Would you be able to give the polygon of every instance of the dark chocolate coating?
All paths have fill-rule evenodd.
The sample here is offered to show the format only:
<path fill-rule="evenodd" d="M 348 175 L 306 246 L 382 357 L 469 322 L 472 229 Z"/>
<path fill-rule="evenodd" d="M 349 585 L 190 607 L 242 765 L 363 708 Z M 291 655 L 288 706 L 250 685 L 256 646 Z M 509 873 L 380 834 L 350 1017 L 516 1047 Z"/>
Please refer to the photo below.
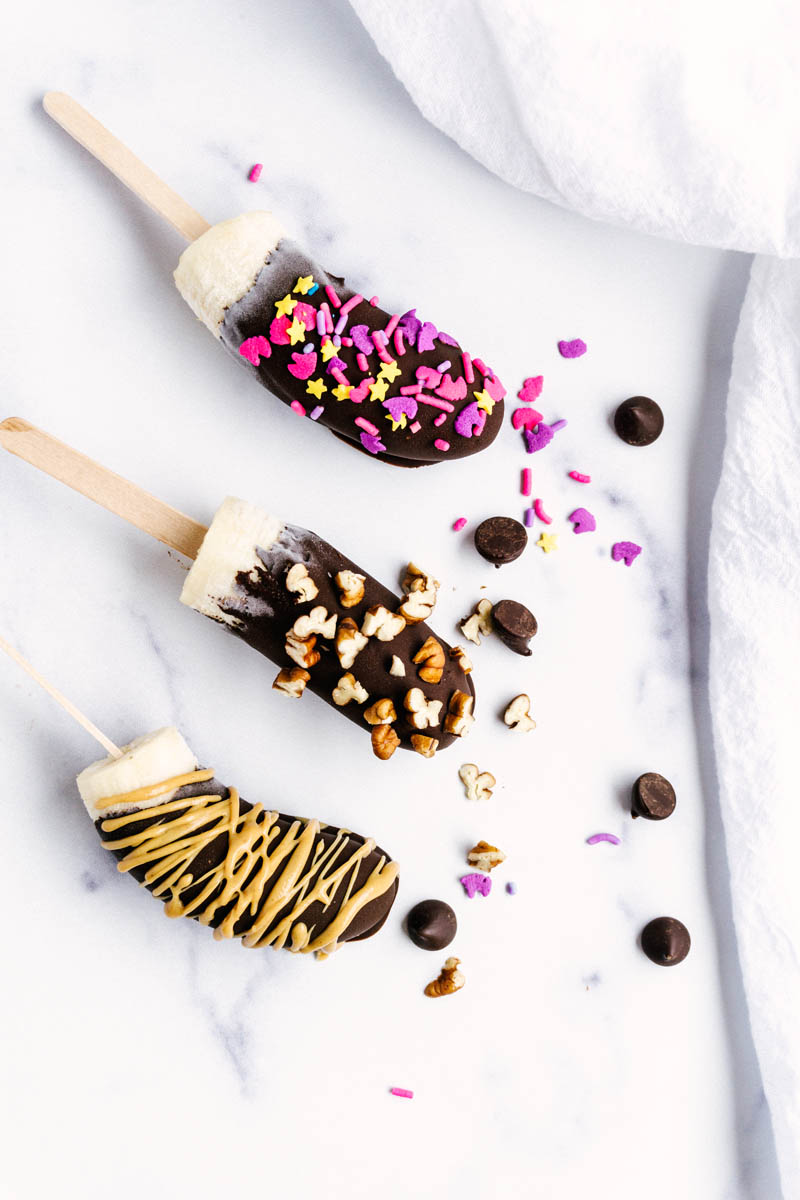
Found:
<path fill-rule="evenodd" d="M 511 600 L 502 600 L 493 606 L 492 619 L 494 630 L 505 645 L 515 653 L 530 657 L 531 653 L 528 643 L 537 633 L 538 625 L 535 616 L 521 603 Z"/>
<path fill-rule="evenodd" d="M 273 343 L 270 358 L 261 358 L 258 368 L 239 355 L 239 348 L 246 339 L 256 336 L 269 337 L 272 322 L 276 315 L 275 302 L 288 294 L 317 308 L 326 300 L 325 285 L 332 286 L 343 304 L 356 294 L 341 278 L 330 275 L 289 239 L 282 239 L 246 295 L 228 309 L 219 333 L 224 346 L 271 392 L 286 405 L 298 400 L 308 412 L 321 403 L 325 409 L 317 421 L 362 450 L 361 429 L 353 423 L 360 416 L 379 428 L 385 451 L 376 455 L 390 463 L 399 461 L 418 466 L 468 456 L 490 446 L 502 425 L 504 407 L 502 399 L 496 401 L 480 435 L 460 436 L 453 426 L 460 411 L 475 400 L 474 393 L 484 389 L 484 377 L 475 367 L 473 384 L 467 384 L 464 398 L 453 402 L 454 410 L 439 427 L 432 424 L 441 410 L 420 403 L 415 418 L 422 426 L 416 434 L 411 431 L 412 419 L 408 418 L 404 429 L 393 430 L 383 405 L 367 397 L 360 403 L 337 399 L 331 394 L 337 383 L 319 354 L 312 378 L 322 377 L 328 389 L 320 401 L 307 393 L 307 381 L 295 378 L 288 370 L 293 354 L 300 354 L 309 340 L 319 352 L 321 337 L 309 329 L 305 341 L 292 346 Z M 456 383 L 464 375 L 461 348 L 436 339 L 432 349 L 421 351 L 406 342 L 406 354 L 396 355 L 391 339 L 386 351 L 402 371 L 390 386 L 386 396 L 399 396 L 400 388 L 417 384 L 416 369 L 423 366 L 433 368 L 450 359 L 449 374 Z M 354 326 L 367 325 L 371 333 L 386 328 L 391 315 L 364 299 L 351 312 L 342 336 L 349 336 Z M 365 377 L 355 362 L 358 351 L 356 345 L 337 349 L 337 357 L 345 363 L 344 373 L 351 385 L 358 385 Z M 292 293 L 298 277 L 312 275 L 320 290 L 310 296 Z M 377 379 L 381 361 L 374 349 L 368 357 L 370 375 Z M 450 449 L 445 451 L 435 446 L 437 439 L 449 443 Z M 339 311 L 329 304 L 334 325 Z"/>
<path fill-rule="evenodd" d="M 673 786 L 666 778 L 657 773 L 649 772 L 640 776 L 633 785 L 631 796 L 632 807 L 631 811 L 632 817 L 636 818 L 640 816 L 646 819 L 657 821 L 669 818 L 676 806 L 676 796 Z"/>
<path fill-rule="evenodd" d="M 440 951 L 452 942 L 457 932 L 457 919 L 454 911 L 447 903 L 434 899 L 419 902 L 410 911 L 406 919 L 408 936 L 417 947 L 431 951 Z"/>
<path fill-rule="evenodd" d="M 238 575 L 234 596 L 219 599 L 220 608 L 238 619 L 233 631 L 255 649 L 280 666 L 290 668 L 296 665 L 285 652 L 286 635 L 298 617 L 321 605 L 341 621 L 350 616 L 360 629 L 367 609 L 380 605 L 395 613 L 402 600 L 317 535 L 300 527 L 285 525 L 277 542 L 266 551 L 258 550 L 264 569 Z M 342 668 L 333 644 L 318 638 L 315 649 L 321 653 L 320 661 L 310 669 L 311 679 L 305 690 L 312 691 L 370 735 L 371 728 L 364 719 L 363 710 L 379 699 L 391 698 L 398 718 L 392 726 L 405 748 L 411 749 L 410 736 L 417 733 L 438 739 L 440 751 L 458 738 L 442 729 L 449 701 L 456 689 L 474 697 L 473 681 L 449 655 L 449 644 L 435 634 L 425 622 L 406 626 L 391 642 L 370 637 L 351 668 Z M 403 702 L 408 691 L 419 686 L 428 700 L 442 700 L 439 725 L 418 731 L 411 725 Z M 422 681 L 412 660 L 429 636 L 437 637 L 446 654 L 441 683 L 433 684 Z M 342 608 L 334 576 L 344 569 L 366 576 L 364 600 L 352 608 Z M 313 600 L 299 604 L 286 587 L 286 575 L 292 564 L 303 562 L 319 591 Z M 365 704 L 351 702 L 343 707 L 334 706 L 331 693 L 348 670 L 370 695 Z M 393 654 L 405 664 L 406 674 L 403 678 L 389 674 Z"/>
<path fill-rule="evenodd" d="M 340 937 L 339 942 L 362 940 L 375 934 L 384 924 L 396 896 L 399 883 L 396 879 L 393 886 L 363 907 Z M 299 919 L 309 927 L 314 926 L 314 937 L 329 926 L 337 915 L 348 890 L 351 872 L 341 881 L 328 907 L 317 901 L 308 907 Z M 189 872 L 200 881 L 203 875 L 223 861 L 228 849 L 228 835 L 223 833 L 211 841 L 192 861 Z M 142 819 L 126 825 L 123 830 L 104 832 L 102 816 L 94 823 L 103 842 L 133 835 L 168 818 L 148 816 L 147 810 L 142 810 Z M 212 778 L 208 781 L 190 784 L 177 790 L 172 800 L 204 795 L 220 795 L 227 799 L 229 790 Z M 361 887 L 382 858 L 392 861 L 378 846 L 360 863 L 353 890 Z M 343 862 L 367 839 L 349 832 L 332 864 Z M 158 879 L 145 884 L 145 875 L 149 865 L 131 868 L 128 873 L 151 892 L 158 884 Z M 247 933 L 254 923 L 256 914 L 248 911 L 237 922 L 234 932 L 236 937 Z M 205 886 L 199 882 L 179 892 L 181 901 L 187 905 Z M 340 831 L 336 827 L 322 825 L 319 836 L 329 845 Z M 284 835 L 298 818 L 279 814 L 277 822 Z M 214 929 L 222 923 L 231 906 L 220 908 L 210 923 Z M 268 880 L 262 894 L 262 900 L 267 897 L 280 878 L 280 872 Z M 276 918 L 276 925 L 291 909 L 294 902 L 290 901 Z M 240 812 L 245 813 L 254 806 L 240 798 Z M 122 860 L 129 850 L 111 850 L 117 860 Z M 261 865 L 258 861 L 243 886 L 248 884 Z M 270 844 L 270 853 L 281 844 L 282 837 Z M 163 898 L 164 903 L 171 897 L 169 891 Z"/>
<path fill-rule="evenodd" d="M 677 965 L 687 957 L 691 944 L 690 932 L 679 920 L 669 917 L 659 917 L 648 923 L 643 930 L 641 936 L 642 949 L 649 959 L 658 965 L 665 966 Z"/>
<path fill-rule="evenodd" d="M 524 526 L 514 519 L 501 515 L 485 519 L 475 530 L 474 543 L 479 555 L 497 567 L 514 561 L 522 554 L 527 544 L 527 533 Z"/>
<path fill-rule="evenodd" d="M 628 399 L 618 406 L 614 418 L 615 431 L 621 439 L 632 446 L 647 446 L 654 442 L 661 434 L 664 424 L 663 412 L 657 403 L 648 397 L 638 396 Z"/>

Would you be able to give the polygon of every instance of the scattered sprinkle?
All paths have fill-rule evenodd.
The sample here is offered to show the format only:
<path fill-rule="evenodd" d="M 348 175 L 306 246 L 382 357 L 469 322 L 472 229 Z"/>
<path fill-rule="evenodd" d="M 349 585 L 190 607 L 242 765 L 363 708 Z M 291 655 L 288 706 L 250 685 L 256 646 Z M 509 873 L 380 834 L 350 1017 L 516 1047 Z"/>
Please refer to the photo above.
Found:
<path fill-rule="evenodd" d="M 523 496 L 529 497 L 531 493 L 532 484 L 530 467 L 522 470 L 521 477 L 521 492 Z"/>
<path fill-rule="evenodd" d="M 306 389 L 307 393 L 314 396 L 317 400 L 321 400 L 322 394 L 328 390 L 322 378 L 320 377 L 315 380 L 309 380 Z"/>
<path fill-rule="evenodd" d="M 532 429 L 542 421 L 542 414 L 532 408 L 516 408 L 512 414 L 511 420 L 514 430 L 526 429 Z"/>
<path fill-rule="evenodd" d="M 371 435 L 363 431 L 360 436 L 360 440 L 364 448 L 370 453 L 376 455 L 381 452 L 385 452 L 386 447 L 380 440 L 379 436 Z"/>
<path fill-rule="evenodd" d="M 319 284 L 315 282 L 308 290 L 307 294 L 310 296 L 315 294 L 319 289 Z"/>
<path fill-rule="evenodd" d="M 532 403 L 541 395 L 543 387 L 543 376 L 537 376 L 535 377 L 529 377 L 524 380 L 522 387 L 517 394 L 520 401 L 527 404 Z"/>
<path fill-rule="evenodd" d="M 512 881 L 506 882 L 505 888 L 506 892 L 510 895 L 517 895 L 517 885 Z"/>
<path fill-rule="evenodd" d="M 414 1095 L 413 1091 L 397 1087 L 393 1087 L 389 1090 L 392 1095 L 404 1098 L 412 1099 Z"/>
<path fill-rule="evenodd" d="M 442 374 L 447 371 L 451 368 L 451 360 L 448 359 L 438 365 L 436 369 L 440 374 Z"/>
<path fill-rule="evenodd" d="M 263 168 L 263 163 L 257 163 L 252 166 L 248 176 L 248 180 L 255 183 L 259 181 Z"/>
<path fill-rule="evenodd" d="M 299 276 L 293 290 L 295 292 L 303 295 L 310 294 L 313 283 L 313 275 L 307 276 Z"/>
<path fill-rule="evenodd" d="M 478 407 L 477 402 L 473 401 L 462 408 L 455 419 L 454 425 L 455 431 L 460 437 L 471 438 L 476 429 L 482 428 L 483 420 L 481 412 Z"/>
<path fill-rule="evenodd" d="M 313 375 L 316 370 L 317 364 L 317 355 L 313 351 L 306 353 L 304 349 L 303 353 L 293 352 L 291 356 L 292 360 L 288 365 L 287 369 L 294 377 L 300 380 L 307 380 Z"/>
<path fill-rule="evenodd" d="M 421 425 L 419 421 L 414 421 L 409 427 L 411 433 L 416 434 L 421 429 Z"/>
<path fill-rule="evenodd" d="M 398 328 L 394 331 L 393 342 L 397 355 L 400 356 L 404 355 L 406 351 L 404 343 L 402 330 Z"/>
<path fill-rule="evenodd" d="M 613 544 L 611 552 L 614 561 L 624 561 L 628 568 L 633 562 L 642 552 L 642 547 L 635 543 L 628 541 L 624 541 Z"/>
<path fill-rule="evenodd" d="M 533 509 L 536 515 L 544 524 L 552 524 L 552 519 L 545 511 L 543 507 L 543 502 L 540 498 L 536 498 L 533 502 Z"/>
<path fill-rule="evenodd" d="M 309 415 L 311 420 L 315 421 L 321 416 L 324 411 L 324 405 L 319 405 L 313 409 Z"/>
<path fill-rule="evenodd" d="M 356 418 L 354 423 L 368 433 L 374 436 L 378 436 L 379 432 L 378 428 L 364 417 L 360 416 Z"/>
<path fill-rule="evenodd" d="M 306 410 L 304 406 L 297 400 L 293 400 L 290 405 L 291 409 L 301 416 L 306 416 Z"/>
<path fill-rule="evenodd" d="M 327 296 L 333 306 L 338 309 L 341 307 L 341 301 L 333 287 L 329 285 L 325 285 L 325 291 Z"/>
<path fill-rule="evenodd" d="M 452 529 L 457 532 L 461 531 L 465 527 L 467 523 L 467 519 L 464 517 L 459 517 L 453 524 Z"/>
<path fill-rule="evenodd" d="M 586 484 L 591 483 L 591 476 L 573 470 L 568 472 L 568 476 L 579 483 Z"/>
<path fill-rule="evenodd" d="M 474 381 L 474 374 L 471 357 L 466 352 L 462 352 L 462 359 L 464 374 L 467 384 L 471 385 Z"/>
<path fill-rule="evenodd" d="M 432 424 L 436 427 L 441 426 L 447 419 L 447 413 L 442 413 L 434 419 Z"/>
<path fill-rule="evenodd" d="M 543 422 L 540 422 L 536 431 L 526 429 L 523 433 L 523 437 L 525 441 L 527 453 L 535 453 L 545 448 L 552 440 L 554 435 L 552 427 Z"/>
<path fill-rule="evenodd" d="M 369 300 L 369 304 L 372 306 L 377 306 L 379 302 L 379 299 L 377 295 L 373 295 Z"/>
<path fill-rule="evenodd" d="M 550 427 L 553 432 L 557 432 L 563 428 L 566 427 L 568 423 L 566 419 L 560 419 L 553 423 Z"/>
<path fill-rule="evenodd" d="M 568 520 L 573 523 L 573 533 L 580 534 L 587 532 L 592 532 L 596 530 L 596 519 L 589 511 L 584 508 L 578 508 L 569 515 Z"/>
<path fill-rule="evenodd" d="M 462 884 L 469 899 L 471 899 L 477 894 L 487 897 L 491 890 L 492 882 L 490 876 L 484 875 L 477 873 L 471 873 L 459 878 Z"/>
<path fill-rule="evenodd" d="M 533 508 L 526 508 L 524 514 L 524 523 L 527 528 L 532 526 L 535 518 L 535 514 Z"/>
<path fill-rule="evenodd" d="M 544 553 L 549 554 L 558 548 L 558 535 L 542 532 L 536 545 L 542 549 Z"/>
<path fill-rule="evenodd" d="M 392 336 L 395 331 L 400 319 L 400 314 L 395 314 L 391 316 L 385 328 L 384 333 L 387 340 L 392 337 Z"/>
<path fill-rule="evenodd" d="M 354 308 L 363 301 L 364 297 L 360 294 L 356 293 L 340 307 L 340 318 L 349 314 L 352 310 Z"/>
<path fill-rule="evenodd" d="M 267 358 L 271 357 L 271 348 L 268 339 L 260 335 L 249 338 L 242 342 L 239 348 L 239 354 L 256 367 L 260 365 L 260 357 Z"/>
<path fill-rule="evenodd" d="M 583 356 L 587 351 L 587 345 L 582 339 L 578 338 L 568 341 L 558 341 L 558 349 L 561 356 L 566 359 L 573 359 Z"/>
<path fill-rule="evenodd" d="M 587 844 L 592 845 L 603 842 L 607 842 L 616 845 L 620 845 L 620 839 L 615 835 L 603 832 L 591 836 L 586 839 Z"/>
<path fill-rule="evenodd" d="M 434 447 L 442 452 L 447 452 L 450 448 L 450 443 L 443 439 L 437 438 L 434 442 Z"/>

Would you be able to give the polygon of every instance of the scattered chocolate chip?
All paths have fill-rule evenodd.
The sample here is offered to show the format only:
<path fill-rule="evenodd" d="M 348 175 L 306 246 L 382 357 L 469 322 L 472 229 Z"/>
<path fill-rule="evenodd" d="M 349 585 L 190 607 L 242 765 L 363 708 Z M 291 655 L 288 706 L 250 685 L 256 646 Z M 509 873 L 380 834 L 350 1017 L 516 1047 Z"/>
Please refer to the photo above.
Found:
<path fill-rule="evenodd" d="M 659 917 L 648 923 L 643 930 L 641 936 L 642 949 L 649 959 L 658 965 L 667 966 L 675 965 L 683 961 L 689 953 L 691 942 L 689 931 L 679 920 L 669 917 Z"/>
<path fill-rule="evenodd" d="M 524 605 L 512 600 L 502 600 L 494 606 L 492 614 L 495 631 L 506 646 L 517 654 L 528 656 L 532 653 L 527 643 L 537 634 L 538 625 L 535 617 Z"/>
<path fill-rule="evenodd" d="M 485 520 L 479 525 L 474 534 L 474 543 L 479 555 L 497 567 L 515 560 L 523 553 L 528 540 L 525 528 L 520 522 L 508 517 L 496 516 Z"/>
<path fill-rule="evenodd" d="M 425 950 L 438 951 L 449 945 L 454 939 L 457 929 L 457 922 L 455 913 L 449 905 L 439 900 L 427 900 L 420 902 L 411 909 L 407 917 L 407 934 L 415 945 Z"/>
<path fill-rule="evenodd" d="M 659 821 L 667 818 L 672 814 L 676 806 L 676 797 L 673 785 L 664 777 L 652 771 L 640 776 L 633 785 L 631 796 L 632 807 L 631 814 L 633 818 L 642 817 L 649 820 Z"/>
<path fill-rule="evenodd" d="M 614 418 L 615 429 L 620 439 L 633 446 L 645 446 L 654 442 L 661 434 L 664 424 L 663 412 L 657 403 L 648 397 L 636 396 L 626 400 L 617 408 Z"/>

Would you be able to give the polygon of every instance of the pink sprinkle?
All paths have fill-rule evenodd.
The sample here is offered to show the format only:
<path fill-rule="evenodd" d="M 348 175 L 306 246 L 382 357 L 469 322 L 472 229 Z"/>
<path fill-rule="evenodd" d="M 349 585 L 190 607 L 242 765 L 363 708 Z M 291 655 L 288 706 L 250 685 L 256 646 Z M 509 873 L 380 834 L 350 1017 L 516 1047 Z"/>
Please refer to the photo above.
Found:
<path fill-rule="evenodd" d="M 340 318 L 350 313 L 350 311 L 363 301 L 364 297 L 360 294 L 355 294 L 341 306 L 340 313 Z"/>
<path fill-rule="evenodd" d="M 338 309 L 341 307 L 341 301 L 333 287 L 326 285 L 325 287 L 325 291 L 332 305 Z"/>
<path fill-rule="evenodd" d="M 475 358 L 472 360 L 473 366 L 478 369 L 483 377 L 486 377 L 492 373 L 488 367 L 483 362 L 480 358 Z"/>
<path fill-rule="evenodd" d="M 517 394 L 519 399 L 524 403 L 532 403 L 540 397 L 543 387 L 543 376 L 537 376 L 535 377 L 529 377 L 524 380 L 522 387 Z"/>
<path fill-rule="evenodd" d="M 472 384 L 474 381 L 474 373 L 470 356 L 465 351 L 462 355 L 462 360 L 464 372 L 464 375 L 468 384 Z"/>
<path fill-rule="evenodd" d="M 310 419 L 315 421 L 321 416 L 324 411 L 324 405 L 319 405 L 313 409 L 309 415 Z"/>
<path fill-rule="evenodd" d="M 444 411 L 449 413 L 454 411 L 454 406 L 445 400 L 440 400 L 421 392 L 417 396 L 418 402 Z"/>
<path fill-rule="evenodd" d="M 400 318 L 399 314 L 395 314 L 390 317 L 390 319 L 384 331 L 383 331 L 387 339 L 391 338 L 399 322 Z"/>
<path fill-rule="evenodd" d="M 461 517 L 456 520 L 453 524 L 452 529 L 457 532 L 458 532 L 465 527 L 467 523 L 467 518 Z"/>
<path fill-rule="evenodd" d="M 542 499 L 538 498 L 533 501 L 533 508 L 536 515 L 544 524 L 552 524 L 552 518 L 548 516 L 543 508 L 543 504 Z"/>
<path fill-rule="evenodd" d="M 380 332 L 376 332 L 371 335 L 373 343 L 375 346 L 379 356 L 382 361 L 389 363 L 394 361 L 387 352 L 383 341 Z"/>
<path fill-rule="evenodd" d="M 362 352 L 358 352 L 356 359 L 358 368 L 363 372 L 369 372 L 369 364 L 367 358 Z"/>
<path fill-rule="evenodd" d="M 447 413 L 442 413 L 434 419 L 433 424 L 436 428 L 440 426 L 447 420 Z"/>
<path fill-rule="evenodd" d="M 522 478 L 521 491 L 523 496 L 529 497 L 531 494 L 532 481 L 531 480 L 531 471 L 528 467 L 522 470 Z"/>
<path fill-rule="evenodd" d="M 443 452 L 447 452 L 450 448 L 450 444 L 446 441 L 442 439 L 436 439 L 434 442 L 434 447 L 439 450 Z"/>
<path fill-rule="evenodd" d="M 306 416 L 306 410 L 302 404 L 297 400 L 293 400 L 290 406 L 293 410 L 301 416 Z"/>
<path fill-rule="evenodd" d="M 591 483 L 591 476 L 573 470 L 573 471 L 568 472 L 568 476 L 579 483 L 586 484 Z"/>
<path fill-rule="evenodd" d="M 348 380 L 340 368 L 333 368 L 331 372 L 332 375 L 341 386 L 347 387 L 351 386 Z"/>
<path fill-rule="evenodd" d="M 355 420 L 355 424 L 366 431 L 365 432 L 374 436 L 378 436 L 379 432 L 378 428 L 364 417 L 357 417 Z"/>
<path fill-rule="evenodd" d="M 323 312 L 325 320 L 325 333 L 332 334 L 334 329 L 332 317 L 329 306 L 326 302 L 322 302 L 319 309 Z"/>
<path fill-rule="evenodd" d="M 377 306 L 379 302 L 378 296 L 374 294 L 369 300 L 370 305 Z"/>
<path fill-rule="evenodd" d="M 587 844 L 592 845 L 603 842 L 607 842 L 616 845 L 620 845 L 620 839 L 616 836 L 612 834 L 603 832 L 591 836 L 586 839 Z"/>
<path fill-rule="evenodd" d="M 401 1088 L 394 1087 L 390 1089 L 390 1093 L 395 1096 L 412 1099 L 414 1096 L 413 1091 Z"/>
<path fill-rule="evenodd" d="M 411 433 L 416 434 L 421 429 L 421 425 L 419 421 L 414 421 L 409 427 Z"/>
<path fill-rule="evenodd" d="M 422 385 L 418 384 L 413 385 L 407 385 L 400 388 L 400 394 L 405 395 L 418 395 L 422 390 Z"/>
<path fill-rule="evenodd" d="M 342 337 L 341 344 L 346 347 L 352 347 L 353 343 L 351 337 Z"/>
<path fill-rule="evenodd" d="M 393 339 L 395 350 L 398 356 L 403 356 L 406 352 L 403 337 L 403 331 L 400 329 L 395 329 Z"/>
<path fill-rule="evenodd" d="M 257 182 L 260 178 L 263 168 L 263 164 L 257 163 L 252 166 L 247 179 L 252 182 Z"/>
<path fill-rule="evenodd" d="M 526 508 L 524 515 L 524 523 L 526 527 L 530 527 L 533 525 L 534 517 L 534 512 L 532 508 Z"/>
<path fill-rule="evenodd" d="M 239 351 L 240 355 L 245 358 L 254 366 L 260 365 L 260 357 L 267 358 L 271 356 L 271 347 L 267 339 L 263 335 L 259 335 L 247 339 L 240 344 Z"/>

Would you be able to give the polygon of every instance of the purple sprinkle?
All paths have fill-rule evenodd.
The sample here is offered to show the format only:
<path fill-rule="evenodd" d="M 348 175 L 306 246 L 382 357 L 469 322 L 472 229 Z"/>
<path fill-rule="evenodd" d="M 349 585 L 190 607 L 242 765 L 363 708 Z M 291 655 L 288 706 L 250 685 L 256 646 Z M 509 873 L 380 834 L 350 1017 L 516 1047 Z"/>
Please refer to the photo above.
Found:
<path fill-rule="evenodd" d="M 325 334 L 326 330 L 325 316 L 324 311 L 320 310 L 317 312 L 316 323 L 316 331 L 321 336 Z"/>
<path fill-rule="evenodd" d="M 364 324 L 351 327 L 350 332 L 354 345 L 357 350 L 368 356 L 374 352 L 375 348 L 370 335 L 369 327 Z"/>
<path fill-rule="evenodd" d="M 573 523 L 573 533 L 580 534 L 587 532 L 592 532 L 596 530 L 596 518 L 586 509 L 582 507 L 576 509 L 569 515 L 568 520 Z"/>
<path fill-rule="evenodd" d="M 438 340 L 444 344 L 452 346 L 457 346 L 458 344 L 456 340 L 446 333 L 442 331 L 439 331 L 438 336 Z"/>
<path fill-rule="evenodd" d="M 523 437 L 526 443 L 527 453 L 534 453 L 543 449 L 552 441 L 554 435 L 552 427 L 541 421 L 535 431 L 527 429 L 523 431 Z"/>
<path fill-rule="evenodd" d="M 587 345 L 582 339 L 578 338 L 568 341 L 558 341 L 558 348 L 559 352 L 563 358 L 572 359 L 583 356 L 587 351 Z"/>
<path fill-rule="evenodd" d="M 416 309 L 412 309 L 402 315 L 397 327 L 402 331 L 405 342 L 412 347 L 416 344 L 417 337 L 422 327 L 422 323 L 416 316 Z"/>
<path fill-rule="evenodd" d="M 437 335 L 437 328 L 431 323 L 426 321 L 422 326 L 418 336 L 417 345 L 417 349 L 419 353 L 434 350 L 435 348 L 434 340 Z"/>
<path fill-rule="evenodd" d="M 628 541 L 624 541 L 613 544 L 611 552 L 614 561 L 624 561 L 625 565 L 629 567 L 642 551 L 642 547 L 635 543 Z"/>
<path fill-rule="evenodd" d="M 620 845 L 620 839 L 616 836 L 612 834 L 603 832 L 591 836 L 586 839 L 587 844 L 592 845 L 603 842 L 607 842 L 616 845 Z"/>
<path fill-rule="evenodd" d="M 478 873 L 471 873 L 459 878 L 470 900 L 478 893 L 486 897 L 491 891 L 492 882 L 489 876 Z"/>
<path fill-rule="evenodd" d="M 526 527 L 531 527 L 534 522 L 535 513 L 533 508 L 526 508 L 524 515 L 524 523 Z"/>
<path fill-rule="evenodd" d="M 550 428 L 555 432 L 565 427 L 569 423 L 564 419 L 560 419 L 552 424 Z"/>
<path fill-rule="evenodd" d="M 345 371 L 347 368 L 347 364 L 339 358 L 335 356 L 330 359 L 326 365 L 328 374 L 332 374 L 334 370 Z"/>
<path fill-rule="evenodd" d="M 344 330 L 348 321 L 348 314 L 344 314 L 339 317 L 334 327 L 334 334 L 340 335 Z"/>
<path fill-rule="evenodd" d="M 438 365 L 436 368 L 437 371 L 442 374 L 446 371 L 450 369 L 451 365 L 451 361 L 448 359 Z"/>
<path fill-rule="evenodd" d="M 509 895 L 513 895 L 517 894 L 517 885 L 512 881 L 506 882 L 505 889 Z"/>
<path fill-rule="evenodd" d="M 313 409 L 309 415 L 311 420 L 315 421 L 321 416 L 324 411 L 324 405 L 319 405 Z"/>
<path fill-rule="evenodd" d="M 386 450 L 385 446 L 381 441 L 379 435 L 373 435 L 363 432 L 360 436 L 361 443 L 368 452 L 375 455 Z"/>
<path fill-rule="evenodd" d="M 302 351 L 303 355 L 314 351 L 315 347 L 313 342 L 308 342 L 310 343 L 305 344 Z"/>
<path fill-rule="evenodd" d="M 332 339 L 333 344 L 338 348 L 342 345 L 342 338 L 338 335 L 335 334 Z"/>

